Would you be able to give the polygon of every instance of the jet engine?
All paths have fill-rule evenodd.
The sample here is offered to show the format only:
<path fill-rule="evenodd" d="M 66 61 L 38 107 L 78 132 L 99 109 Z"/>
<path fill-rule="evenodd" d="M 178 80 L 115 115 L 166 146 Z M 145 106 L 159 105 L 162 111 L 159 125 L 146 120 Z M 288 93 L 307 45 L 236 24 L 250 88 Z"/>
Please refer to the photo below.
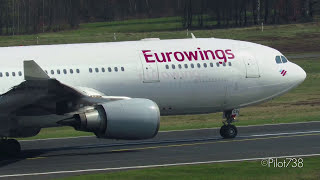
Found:
<path fill-rule="evenodd" d="M 76 130 L 92 132 L 95 133 L 98 138 L 119 139 L 124 139 L 128 140 L 137 139 L 144 139 L 153 138 L 157 133 L 159 129 L 160 121 L 160 112 L 158 107 L 156 103 L 150 100 L 146 99 L 137 99 L 131 99 L 115 101 L 110 102 L 95 106 L 95 108 L 86 112 L 79 114 L 75 115 L 76 122 L 75 126 L 74 126 Z"/>

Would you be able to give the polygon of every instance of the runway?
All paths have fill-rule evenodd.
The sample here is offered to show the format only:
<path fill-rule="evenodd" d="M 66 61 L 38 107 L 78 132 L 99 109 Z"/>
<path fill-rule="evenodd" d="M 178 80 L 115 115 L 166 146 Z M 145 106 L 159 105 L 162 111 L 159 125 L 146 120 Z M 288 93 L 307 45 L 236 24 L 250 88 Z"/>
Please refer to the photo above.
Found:
<path fill-rule="evenodd" d="M 94 137 L 86 137 L 42 140 L 21 141 L 21 145 L 23 150 L 22 154 L 16 159 L 6 159 L 0 161 L 0 178 L 5 178 L 14 179 L 18 178 L 25 179 L 44 179 L 70 176 L 75 175 L 118 170 L 186 164 L 195 164 L 256 159 L 269 157 L 290 156 L 304 155 L 307 156 L 320 154 L 320 120 L 319 122 L 297 123 L 273 125 L 251 126 L 238 127 L 239 134 L 237 138 L 233 139 L 222 139 L 219 134 L 219 128 L 178 131 L 160 132 L 155 139 L 140 141 L 122 141 L 98 139 Z"/>

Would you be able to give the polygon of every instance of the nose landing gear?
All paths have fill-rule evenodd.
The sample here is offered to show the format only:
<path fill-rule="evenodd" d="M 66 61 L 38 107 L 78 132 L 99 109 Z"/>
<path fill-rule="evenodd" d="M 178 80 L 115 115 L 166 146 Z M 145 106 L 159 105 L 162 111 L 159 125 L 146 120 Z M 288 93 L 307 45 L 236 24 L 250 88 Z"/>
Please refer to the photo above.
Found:
<path fill-rule="evenodd" d="M 234 109 L 234 110 L 225 111 L 224 113 L 224 117 L 227 119 L 223 122 L 224 124 L 220 130 L 220 134 L 223 138 L 227 139 L 234 138 L 237 136 L 238 131 L 236 127 L 237 126 L 235 126 L 231 124 L 235 121 L 235 117 L 239 114 L 239 110 L 238 109 Z"/>
<path fill-rule="evenodd" d="M 16 155 L 20 153 L 21 152 L 21 148 L 20 144 L 17 140 L 13 139 L 11 139 L 1 138 L 0 141 L 0 156 L 6 157 L 7 156 L 11 157 Z"/>

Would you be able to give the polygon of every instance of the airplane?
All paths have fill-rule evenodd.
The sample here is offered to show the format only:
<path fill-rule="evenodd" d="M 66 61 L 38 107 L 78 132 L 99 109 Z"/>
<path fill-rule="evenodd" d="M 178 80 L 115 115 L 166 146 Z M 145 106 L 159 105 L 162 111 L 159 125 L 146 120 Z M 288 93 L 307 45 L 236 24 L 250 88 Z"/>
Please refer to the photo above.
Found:
<path fill-rule="evenodd" d="M 99 138 L 134 140 L 153 138 L 158 133 L 160 122 L 160 116 L 223 112 L 223 124 L 220 130 L 220 135 L 224 138 L 236 138 L 238 131 L 234 123 L 240 108 L 251 106 L 268 101 L 285 93 L 296 87 L 306 79 L 306 73 L 302 68 L 288 60 L 282 53 L 275 49 L 254 43 L 227 39 L 209 38 L 197 38 L 181 39 L 161 40 L 157 38 L 142 39 L 138 41 L 51 45 L 46 45 L 11 47 L 0 47 L 0 57 L 1 61 L 0 72 L 0 150 L 2 154 L 15 155 L 22 151 L 18 141 L 10 138 L 20 138 L 36 136 L 42 128 L 66 126 L 70 126 L 79 131 L 92 132 Z"/>

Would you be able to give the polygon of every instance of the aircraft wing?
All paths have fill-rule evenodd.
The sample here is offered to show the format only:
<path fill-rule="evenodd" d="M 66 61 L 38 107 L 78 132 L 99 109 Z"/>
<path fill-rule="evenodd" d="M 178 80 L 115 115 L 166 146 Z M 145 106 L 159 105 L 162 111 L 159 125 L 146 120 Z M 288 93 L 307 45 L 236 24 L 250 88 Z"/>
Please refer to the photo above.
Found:
<path fill-rule="evenodd" d="M 147 99 L 132 99 L 128 97 L 112 96 L 106 96 L 102 93 L 94 89 L 86 87 L 72 87 L 62 83 L 55 79 L 51 78 L 33 61 L 24 61 L 24 65 L 25 81 L 16 86 L 12 87 L 9 91 L 0 96 L 0 115 L 5 118 L 1 118 L 0 137 L 29 137 L 37 135 L 41 128 L 61 126 L 69 126 L 73 127 L 77 130 L 96 133 L 94 134 L 100 138 L 127 139 L 145 139 L 154 137 L 158 133 L 160 118 L 160 111 L 156 103 Z M 20 146 L 15 150 L 20 152 Z"/>
<path fill-rule="evenodd" d="M 29 114 L 34 116 L 37 115 L 45 115 L 54 114 L 61 115 L 67 113 L 78 111 L 82 107 L 89 105 L 95 104 L 95 103 L 111 101 L 115 100 L 128 99 L 128 97 L 109 97 L 91 88 L 84 88 L 72 87 L 62 83 L 55 79 L 50 78 L 35 61 L 31 60 L 29 61 L 24 61 L 24 73 L 25 81 L 18 85 L 13 87 L 7 92 L 1 95 L 0 108 L 0 113 L 11 113 L 19 116 L 25 116 Z M 91 95 L 93 91 L 95 95 Z"/>

